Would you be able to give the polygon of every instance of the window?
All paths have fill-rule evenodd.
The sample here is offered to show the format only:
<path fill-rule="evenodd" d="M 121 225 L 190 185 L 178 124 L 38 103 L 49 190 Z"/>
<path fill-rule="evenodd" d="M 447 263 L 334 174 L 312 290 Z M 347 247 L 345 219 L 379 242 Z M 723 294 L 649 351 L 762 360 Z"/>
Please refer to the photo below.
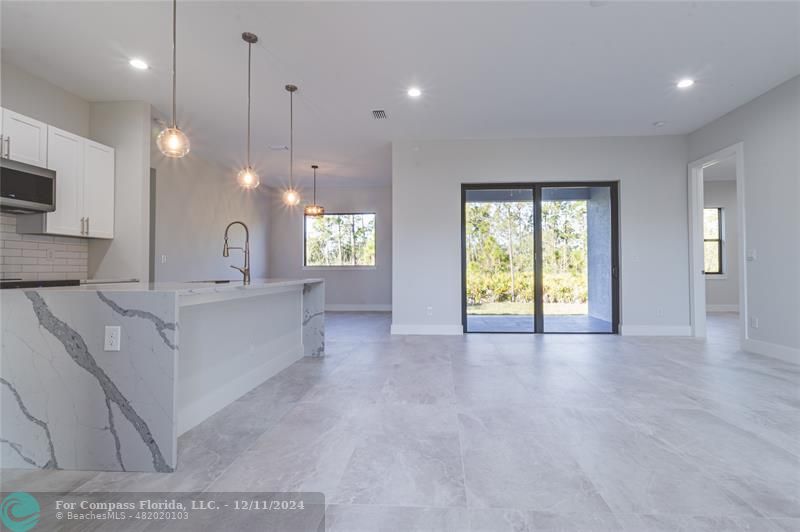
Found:
<path fill-rule="evenodd" d="M 706 274 L 718 275 L 723 273 L 723 247 L 722 228 L 723 212 L 722 208 L 705 208 L 703 220 L 704 246 L 704 270 Z"/>
<path fill-rule="evenodd" d="M 304 265 L 308 267 L 375 267 L 375 213 L 361 213 L 343 214 L 327 214 L 320 216 L 305 216 L 304 227 L 305 254 Z"/>

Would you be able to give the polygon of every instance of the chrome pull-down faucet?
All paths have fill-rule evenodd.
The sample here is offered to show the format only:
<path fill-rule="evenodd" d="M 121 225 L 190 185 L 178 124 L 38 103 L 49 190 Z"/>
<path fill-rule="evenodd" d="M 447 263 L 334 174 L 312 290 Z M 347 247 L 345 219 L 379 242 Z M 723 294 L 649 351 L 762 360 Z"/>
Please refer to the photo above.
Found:
<path fill-rule="evenodd" d="M 239 270 L 243 275 L 243 284 L 250 284 L 250 262 L 249 239 L 249 230 L 246 224 L 240 221 L 233 221 L 227 225 L 224 235 L 223 257 L 229 257 L 229 249 L 242 249 L 244 254 L 244 264 L 242 268 L 232 265 L 229 267 Z M 231 226 L 239 223 L 245 229 L 245 240 L 244 247 L 233 247 L 228 245 L 228 233 Z"/>

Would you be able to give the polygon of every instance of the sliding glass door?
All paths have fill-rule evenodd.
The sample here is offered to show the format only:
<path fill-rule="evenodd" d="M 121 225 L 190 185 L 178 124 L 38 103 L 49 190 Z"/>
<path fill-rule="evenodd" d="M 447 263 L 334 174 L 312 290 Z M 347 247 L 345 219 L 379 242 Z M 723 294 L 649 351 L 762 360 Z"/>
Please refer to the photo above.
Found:
<path fill-rule="evenodd" d="M 534 332 L 534 212 L 533 191 L 529 188 L 481 188 L 464 190 L 464 252 L 465 314 L 466 330 L 473 332 Z"/>
<path fill-rule="evenodd" d="M 465 332 L 493 332 L 616 333 L 618 320 L 618 266 L 617 183 L 562 183 L 553 184 L 462 185 L 462 250 L 463 320 Z"/>

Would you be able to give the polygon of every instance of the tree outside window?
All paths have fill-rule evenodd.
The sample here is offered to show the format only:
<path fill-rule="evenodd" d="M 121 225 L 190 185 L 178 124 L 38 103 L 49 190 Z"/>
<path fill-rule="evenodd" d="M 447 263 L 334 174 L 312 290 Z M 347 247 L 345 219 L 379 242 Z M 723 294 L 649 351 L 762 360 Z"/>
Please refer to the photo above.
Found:
<path fill-rule="evenodd" d="M 343 213 L 341 214 L 327 214 L 320 216 L 305 216 L 305 228 L 304 232 L 305 248 L 305 266 L 314 267 L 375 267 L 375 221 L 376 215 L 372 213 Z"/>

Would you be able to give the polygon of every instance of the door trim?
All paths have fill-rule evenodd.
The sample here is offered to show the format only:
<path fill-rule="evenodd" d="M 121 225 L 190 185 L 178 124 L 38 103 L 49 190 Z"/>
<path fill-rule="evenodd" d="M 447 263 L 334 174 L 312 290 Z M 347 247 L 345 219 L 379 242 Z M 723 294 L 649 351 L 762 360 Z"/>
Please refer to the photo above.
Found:
<path fill-rule="evenodd" d="M 690 320 L 692 337 L 706 337 L 706 313 L 705 276 L 701 272 L 704 266 L 703 253 L 702 212 L 704 205 L 704 187 L 703 170 L 708 167 L 724 159 L 735 158 L 735 168 L 737 203 L 737 228 L 739 277 L 739 301 L 740 347 L 744 346 L 749 339 L 748 329 L 746 237 L 745 177 L 744 156 L 744 142 L 738 142 L 688 164 L 688 206 L 690 305 Z"/>
<path fill-rule="evenodd" d="M 549 181 L 539 182 L 461 183 L 461 202 L 461 286 L 462 331 L 468 334 L 467 323 L 466 272 L 466 195 L 468 190 L 519 189 L 528 189 L 533 191 L 534 223 L 534 330 L 526 333 L 494 332 L 481 334 L 619 334 L 620 326 L 620 242 L 619 219 L 619 181 Z M 548 332 L 544 330 L 543 297 L 542 247 L 541 231 L 541 189 L 548 187 L 609 187 L 611 204 L 612 322 L 612 332 Z"/>

